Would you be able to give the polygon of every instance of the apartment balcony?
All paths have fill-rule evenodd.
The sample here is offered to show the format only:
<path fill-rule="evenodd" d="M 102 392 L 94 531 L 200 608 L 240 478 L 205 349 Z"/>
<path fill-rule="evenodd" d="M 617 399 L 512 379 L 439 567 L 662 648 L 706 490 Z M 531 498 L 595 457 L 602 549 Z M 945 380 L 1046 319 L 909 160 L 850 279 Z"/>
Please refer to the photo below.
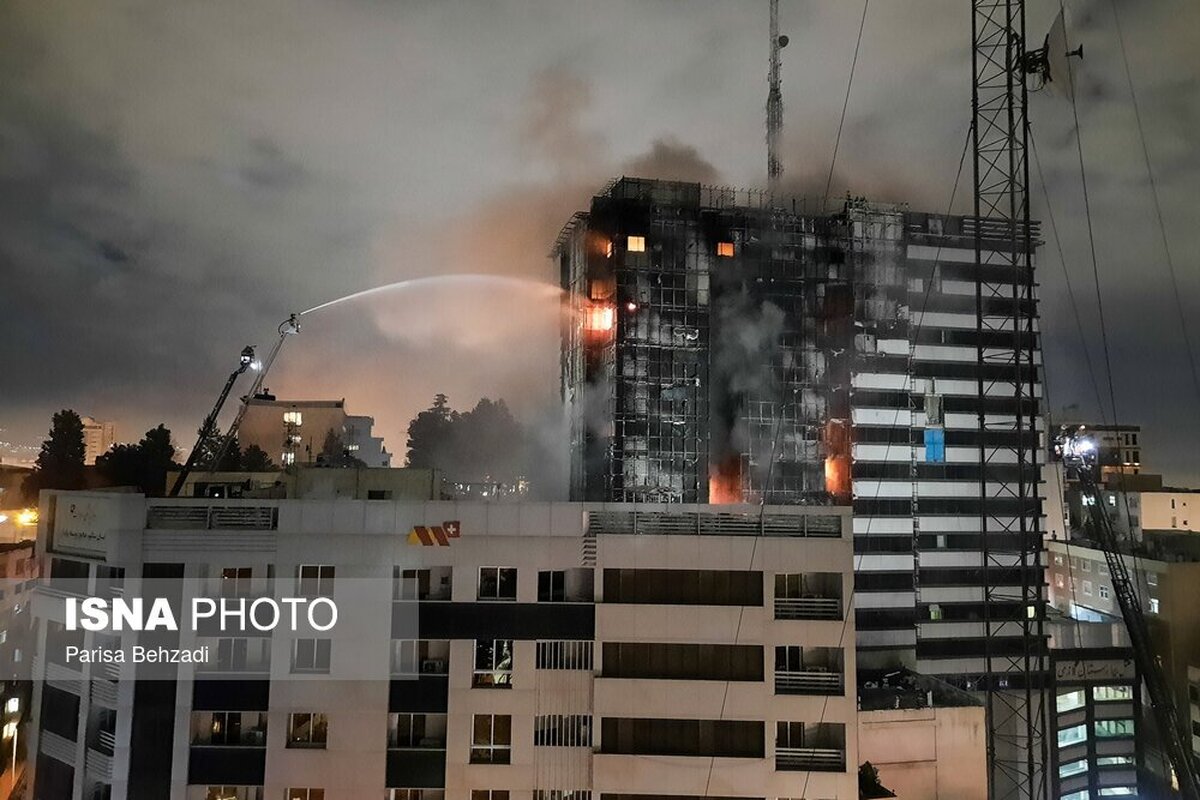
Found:
<path fill-rule="evenodd" d="M 89 747 L 86 752 L 85 763 L 85 770 L 88 775 L 105 783 L 111 782 L 112 776 L 113 756 Z M 102 732 L 101 737 L 105 736 Z"/>
<path fill-rule="evenodd" d="M 775 758 L 777 771 L 805 771 L 844 772 L 846 768 L 845 761 L 845 751 L 838 749 L 805 747 L 791 748 L 777 747 Z"/>
<path fill-rule="evenodd" d="M 775 672 L 775 695 L 841 695 L 845 692 L 842 672 L 822 667 L 814 667 L 806 670 Z"/>
<path fill-rule="evenodd" d="M 828 597 L 810 596 L 795 598 L 784 598 L 776 597 L 774 601 L 774 615 L 776 620 L 842 620 L 841 599 L 836 597 Z"/>

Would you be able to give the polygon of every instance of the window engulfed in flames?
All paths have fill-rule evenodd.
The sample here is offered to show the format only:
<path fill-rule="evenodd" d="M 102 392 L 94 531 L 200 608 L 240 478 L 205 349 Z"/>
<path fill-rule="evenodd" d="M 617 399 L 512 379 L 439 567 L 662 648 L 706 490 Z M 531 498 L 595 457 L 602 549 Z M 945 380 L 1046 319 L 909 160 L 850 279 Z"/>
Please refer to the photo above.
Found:
<path fill-rule="evenodd" d="M 595 304 L 584 308 L 584 329 L 590 332 L 608 332 L 614 328 L 616 319 L 616 310 L 614 306 L 603 304 Z"/>
<path fill-rule="evenodd" d="M 735 504 L 744 502 L 741 471 L 741 458 L 736 455 L 732 455 L 722 460 L 719 464 L 711 468 L 709 480 L 709 504 Z"/>

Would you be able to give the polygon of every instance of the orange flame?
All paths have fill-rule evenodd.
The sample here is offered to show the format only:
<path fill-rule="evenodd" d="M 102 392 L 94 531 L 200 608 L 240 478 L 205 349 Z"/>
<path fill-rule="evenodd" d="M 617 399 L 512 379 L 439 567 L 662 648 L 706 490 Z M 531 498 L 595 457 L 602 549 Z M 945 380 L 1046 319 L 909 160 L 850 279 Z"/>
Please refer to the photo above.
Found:
<path fill-rule="evenodd" d="M 741 477 L 741 458 L 737 455 L 732 455 L 723 459 L 720 464 L 715 466 L 715 471 L 711 472 L 709 479 L 709 504 L 735 504 L 744 502 L 744 498 Z"/>
<path fill-rule="evenodd" d="M 587 331 L 594 332 L 609 332 L 615 327 L 616 313 L 615 306 L 598 304 L 589 306 L 584 309 L 584 326 Z"/>

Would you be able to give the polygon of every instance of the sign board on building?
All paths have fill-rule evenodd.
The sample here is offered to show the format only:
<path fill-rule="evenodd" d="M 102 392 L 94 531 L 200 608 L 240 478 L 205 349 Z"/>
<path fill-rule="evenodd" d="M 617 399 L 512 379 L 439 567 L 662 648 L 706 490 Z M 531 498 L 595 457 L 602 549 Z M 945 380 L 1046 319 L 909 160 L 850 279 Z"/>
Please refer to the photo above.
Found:
<path fill-rule="evenodd" d="M 1055 675 L 1057 680 L 1071 682 L 1122 679 L 1131 679 L 1135 677 L 1135 665 L 1131 657 L 1127 659 L 1070 659 L 1060 660 L 1055 663 Z"/>
<path fill-rule="evenodd" d="M 51 549 L 56 552 L 104 558 L 107 553 L 108 534 L 117 527 L 117 506 L 106 498 L 92 498 L 72 496 L 67 500 L 59 503 L 55 510 L 53 537 Z"/>

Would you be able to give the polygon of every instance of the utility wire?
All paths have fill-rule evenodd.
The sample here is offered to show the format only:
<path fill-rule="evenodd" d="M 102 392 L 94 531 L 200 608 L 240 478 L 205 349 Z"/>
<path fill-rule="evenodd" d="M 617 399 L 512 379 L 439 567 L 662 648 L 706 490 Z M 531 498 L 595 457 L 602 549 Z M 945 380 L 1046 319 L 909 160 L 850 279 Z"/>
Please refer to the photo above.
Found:
<path fill-rule="evenodd" d="M 853 83 L 869 5 L 869 0 L 864 0 L 862 13 L 855 47 L 840 118 L 835 139 L 834 147 L 820 210 L 825 211 L 829 195 L 840 143 Z"/>
<path fill-rule="evenodd" d="M 1178 316 L 1192 381 L 1198 403 L 1200 403 L 1200 371 L 1198 371 L 1195 353 L 1186 322 L 1186 318 L 1165 226 L 1157 184 L 1152 166 L 1136 91 L 1133 79 L 1116 1 L 1110 0 L 1127 83 L 1133 111 L 1138 131 L 1141 148 L 1166 264 L 1172 287 L 1175 309 Z"/>

